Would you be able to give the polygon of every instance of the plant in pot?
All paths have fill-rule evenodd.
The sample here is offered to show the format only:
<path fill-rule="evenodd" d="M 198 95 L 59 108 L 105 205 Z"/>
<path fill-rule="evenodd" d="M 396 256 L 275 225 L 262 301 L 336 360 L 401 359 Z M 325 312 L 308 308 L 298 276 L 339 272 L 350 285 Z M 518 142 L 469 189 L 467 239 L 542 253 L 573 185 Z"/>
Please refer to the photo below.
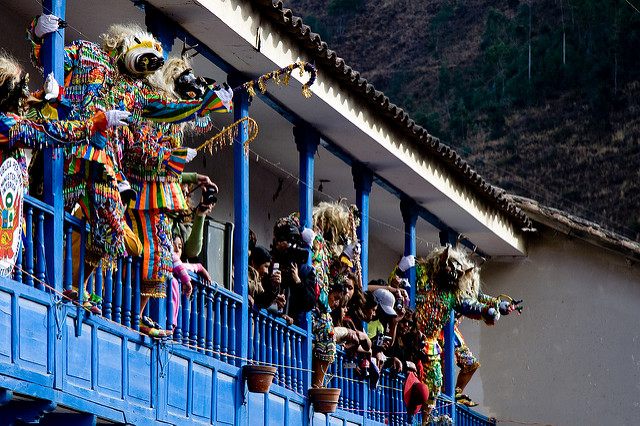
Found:
<path fill-rule="evenodd" d="M 314 411 L 318 413 L 333 413 L 336 411 L 341 391 L 341 388 L 328 388 L 327 386 L 333 377 L 334 376 L 329 376 L 323 383 L 322 387 L 309 388 L 309 396 L 313 404 Z"/>
<path fill-rule="evenodd" d="M 276 367 L 274 366 L 249 364 L 243 366 L 243 377 L 247 382 L 249 392 L 262 393 L 268 393 L 274 377 L 276 373 Z"/>

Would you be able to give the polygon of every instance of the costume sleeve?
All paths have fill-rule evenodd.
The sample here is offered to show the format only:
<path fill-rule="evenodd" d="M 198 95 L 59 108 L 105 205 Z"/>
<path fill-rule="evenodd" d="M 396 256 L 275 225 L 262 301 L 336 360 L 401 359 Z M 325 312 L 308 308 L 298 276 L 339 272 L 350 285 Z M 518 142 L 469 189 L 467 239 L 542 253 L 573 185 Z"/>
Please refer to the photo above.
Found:
<path fill-rule="evenodd" d="M 216 88 L 211 87 L 205 94 L 202 100 L 172 100 L 154 91 L 149 91 L 145 93 L 145 103 L 142 113 L 142 117 L 158 122 L 177 123 L 194 120 L 195 118 L 204 116 L 212 112 L 218 112 L 223 113 L 232 111 L 232 105 L 222 100 Z"/>
<path fill-rule="evenodd" d="M 185 241 L 183 249 L 183 253 L 186 258 L 191 258 L 199 256 L 202 249 L 203 241 L 204 220 L 204 216 L 196 214 L 193 220 L 191 230 L 189 237 Z"/>
<path fill-rule="evenodd" d="M 85 143 L 95 136 L 104 136 L 107 123 L 105 114 L 101 112 L 88 121 L 61 121 L 33 120 L 25 119 L 13 114 L 0 114 L 0 144 L 10 148 L 16 146 L 38 149 L 49 147 L 60 147 Z"/>
<path fill-rule="evenodd" d="M 191 280 L 187 269 L 178 256 L 174 252 L 173 257 L 173 273 L 175 277 L 179 280 L 181 284 L 186 285 L 190 284 Z"/>
<path fill-rule="evenodd" d="M 455 305 L 455 309 L 457 312 L 467 317 L 478 320 L 482 320 L 488 323 L 492 323 L 499 319 L 499 314 L 497 308 L 489 304 L 483 303 L 477 300 L 465 299 Z"/>
<path fill-rule="evenodd" d="M 185 172 L 187 173 L 182 173 L 181 178 L 181 182 L 185 184 L 193 184 L 197 183 L 197 179 L 198 173 L 194 172 Z"/>

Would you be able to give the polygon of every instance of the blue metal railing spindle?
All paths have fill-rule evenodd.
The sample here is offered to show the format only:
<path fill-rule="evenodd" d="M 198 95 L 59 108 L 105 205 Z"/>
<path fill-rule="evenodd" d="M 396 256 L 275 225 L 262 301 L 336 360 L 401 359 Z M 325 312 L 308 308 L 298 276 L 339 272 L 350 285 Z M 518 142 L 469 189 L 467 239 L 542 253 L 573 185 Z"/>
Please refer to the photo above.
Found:
<path fill-rule="evenodd" d="M 35 238 L 37 250 L 36 267 L 36 276 L 37 280 L 35 283 L 35 287 L 41 290 L 45 288 L 43 284 L 47 280 L 46 273 L 45 253 L 44 238 L 44 212 L 40 211 L 37 216 L 36 221 L 36 238 Z"/>
<path fill-rule="evenodd" d="M 123 259 L 119 258 L 117 261 L 117 270 L 112 274 L 115 276 L 115 280 L 113 290 L 113 321 L 120 323 L 122 316 L 122 277 Z"/>
<path fill-rule="evenodd" d="M 113 315 L 113 278 L 115 273 L 116 275 L 116 270 L 111 269 L 106 272 L 104 281 L 103 310 L 103 314 L 106 318 L 111 320 Z"/>
<path fill-rule="evenodd" d="M 205 347 L 207 350 L 207 354 L 211 356 L 213 355 L 213 339 L 214 317 L 213 311 L 214 297 L 213 292 L 211 288 L 206 288 L 206 300 L 207 298 L 206 307 L 206 322 L 205 343 Z"/>
<path fill-rule="evenodd" d="M 281 358 L 281 350 L 283 347 L 282 335 L 280 332 L 280 325 L 274 320 L 274 326 L 272 330 L 273 334 L 273 341 L 275 342 L 273 363 L 277 365 L 277 376 L 281 384 L 284 380 Z"/>
<path fill-rule="evenodd" d="M 296 338 L 296 359 L 297 363 L 296 367 L 298 367 L 298 392 L 302 392 L 302 389 L 304 385 L 304 371 L 302 371 L 302 336 L 298 335 Z"/>
<path fill-rule="evenodd" d="M 26 275 L 25 284 L 33 288 L 34 284 L 33 274 L 34 272 L 34 259 L 33 236 L 33 208 L 29 206 L 26 210 L 26 220 L 25 218 L 26 225 L 25 248 L 25 267 Z"/>
<path fill-rule="evenodd" d="M 349 408 L 354 409 L 356 408 L 355 404 L 354 391 L 355 387 L 354 376 L 354 369 L 347 369 L 347 377 L 349 378 L 348 385 Z"/>
<path fill-rule="evenodd" d="M 250 309 L 248 313 L 249 315 L 249 331 L 248 354 L 248 359 L 256 359 L 256 337 L 255 320 L 255 316 L 254 311 Z"/>
<path fill-rule="evenodd" d="M 285 327 L 284 330 L 285 331 L 284 338 L 285 342 L 284 353 L 285 358 L 284 359 L 284 365 L 286 366 L 285 371 L 285 375 L 286 385 L 289 387 L 295 387 L 295 380 L 292 380 L 292 370 L 290 369 L 292 360 L 291 357 L 291 334 L 288 327 Z"/>
<path fill-rule="evenodd" d="M 14 271 L 14 280 L 18 282 L 23 282 L 22 265 L 23 258 L 24 254 L 24 239 L 21 232 L 20 234 L 21 242 L 18 248 L 18 253 L 16 259 Z"/>
<path fill-rule="evenodd" d="M 132 295 L 133 301 L 132 306 L 131 325 L 134 330 L 138 331 L 140 322 L 141 298 L 141 268 L 140 259 L 136 258 L 133 262 L 133 272 Z"/>
<path fill-rule="evenodd" d="M 229 317 L 230 327 L 229 325 L 231 338 L 230 347 L 230 353 L 234 356 L 230 361 L 232 365 L 238 365 L 238 360 L 239 359 L 235 358 L 237 345 L 237 338 L 236 323 L 235 319 L 237 314 L 237 303 L 234 299 L 231 304 L 231 312 Z"/>
<path fill-rule="evenodd" d="M 94 279 L 95 283 L 94 292 L 98 297 L 102 297 L 103 293 L 103 276 L 102 269 L 103 268 L 99 267 L 95 269 Z M 101 309 L 102 308 L 102 304 L 101 302 L 96 305 Z"/>
<path fill-rule="evenodd" d="M 122 315 L 123 325 L 127 327 L 131 327 L 131 313 L 132 291 L 132 281 L 133 265 L 133 261 L 132 257 L 126 257 L 125 260 L 125 277 L 123 285 L 123 306 Z"/>
<path fill-rule="evenodd" d="M 266 335 L 267 337 L 266 330 L 266 322 L 267 320 L 265 316 L 259 314 L 260 322 L 260 331 L 259 335 L 260 343 L 260 359 L 262 362 L 266 362 L 267 358 Z"/>
<path fill-rule="evenodd" d="M 189 331 L 189 345 L 197 345 L 197 338 L 198 340 L 197 331 L 198 323 L 197 300 L 197 286 L 193 291 L 192 297 L 190 302 L 191 306 L 190 318 Z"/>
<path fill-rule="evenodd" d="M 166 306 L 165 310 L 166 314 L 165 329 L 167 330 L 171 330 L 173 326 L 173 308 L 174 310 L 173 303 L 173 292 L 172 279 L 171 274 L 167 281 L 166 296 L 164 301 Z M 159 302 L 162 303 L 162 301 Z M 175 329 L 174 332 L 175 335 Z"/>
<path fill-rule="evenodd" d="M 216 352 L 215 357 L 219 359 L 220 358 L 221 344 L 222 321 L 221 314 L 221 298 L 220 294 L 216 294 L 215 301 L 215 313 L 214 342 L 214 348 Z"/>
<path fill-rule="evenodd" d="M 206 328 L 205 307 L 206 296 L 204 287 L 198 285 L 198 337 L 197 344 L 199 352 L 204 353 Z"/>
<path fill-rule="evenodd" d="M 221 350 L 224 354 L 228 353 L 229 345 L 229 329 L 228 325 L 229 313 L 229 301 L 228 297 L 225 297 L 222 307 L 222 350 Z M 223 361 L 228 362 L 228 356 L 222 356 Z"/>
<path fill-rule="evenodd" d="M 182 300 L 182 344 L 189 344 L 190 334 L 191 305 L 191 301 L 187 296 L 183 294 L 181 298 Z"/>
<path fill-rule="evenodd" d="M 176 326 L 174 330 L 173 336 L 172 336 L 174 341 L 181 343 L 183 335 L 182 331 L 183 311 L 182 306 L 179 306 L 177 316 L 176 322 Z"/>
<path fill-rule="evenodd" d="M 346 389 L 345 390 L 343 375 L 344 377 L 344 365 L 343 367 L 344 360 L 341 353 L 339 351 L 336 356 L 336 360 L 332 367 L 333 373 L 336 377 L 333 379 L 335 383 L 329 386 L 334 386 L 338 388 L 342 389 L 339 398 L 339 406 L 347 406 L 344 402 L 346 397 L 345 393 Z"/>
<path fill-rule="evenodd" d="M 266 353 L 266 357 L 265 361 L 268 363 L 273 363 L 273 349 L 272 328 L 272 322 L 269 317 L 266 321 L 266 333 L 263 338 L 265 338 L 266 342 L 267 351 Z"/>
<path fill-rule="evenodd" d="M 69 225 L 65 225 L 65 248 L 64 269 L 63 286 L 65 290 L 70 290 L 72 287 L 73 259 L 72 246 L 73 228 Z"/>

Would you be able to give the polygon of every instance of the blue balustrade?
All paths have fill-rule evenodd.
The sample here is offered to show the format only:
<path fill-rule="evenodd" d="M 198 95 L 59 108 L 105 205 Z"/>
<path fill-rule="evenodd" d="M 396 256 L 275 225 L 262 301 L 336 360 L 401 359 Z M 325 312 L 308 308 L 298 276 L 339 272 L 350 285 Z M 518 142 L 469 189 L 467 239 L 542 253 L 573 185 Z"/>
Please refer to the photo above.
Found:
<path fill-rule="evenodd" d="M 131 327 L 132 288 L 133 260 L 130 256 L 125 259 L 126 268 L 125 266 L 125 277 L 123 285 L 123 303 L 122 320 L 122 324 L 126 327 Z"/>
<path fill-rule="evenodd" d="M 34 252 L 33 229 L 33 207 L 27 205 L 25 209 L 25 224 L 26 229 L 24 243 L 24 257 L 25 255 L 24 263 L 26 276 L 24 283 L 30 287 L 34 287 Z"/>
<path fill-rule="evenodd" d="M 47 281 L 46 272 L 45 254 L 44 235 L 44 223 L 45 219 L 44 212 L 39 211 L 36 217 L 36 234 L 35 241 L 37 250 L 35 271 L 36 277 L 35 287 L 41 290 L 45 289 L 44 285 Z"/>

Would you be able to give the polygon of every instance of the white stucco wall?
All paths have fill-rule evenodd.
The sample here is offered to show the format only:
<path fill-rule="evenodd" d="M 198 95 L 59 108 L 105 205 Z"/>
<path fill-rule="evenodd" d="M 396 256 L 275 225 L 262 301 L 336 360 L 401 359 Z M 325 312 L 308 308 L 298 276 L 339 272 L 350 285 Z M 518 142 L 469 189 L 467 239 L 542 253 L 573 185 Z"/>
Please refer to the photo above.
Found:
<path fill-rule="evenodd" d="M 557 425 L 638 425 L 640 421 L 640 265 L 630 265 L 622 255 L 611 252 L 551 230 L 544 230 L 541 235 L 530 242 L 526 259 L 513 263 L 490 262 L 482 269 L 486 292 L 492 294 L 506 293 L 525 300 L 525 309 L 522 315 L 502 318 L 496 327 L 486 327 L 475 321 L 465 321 L 462 328 L 467 342 L 482 364 L 465 392 L 480 403 L 479 410 L 497 418 Z"/>

